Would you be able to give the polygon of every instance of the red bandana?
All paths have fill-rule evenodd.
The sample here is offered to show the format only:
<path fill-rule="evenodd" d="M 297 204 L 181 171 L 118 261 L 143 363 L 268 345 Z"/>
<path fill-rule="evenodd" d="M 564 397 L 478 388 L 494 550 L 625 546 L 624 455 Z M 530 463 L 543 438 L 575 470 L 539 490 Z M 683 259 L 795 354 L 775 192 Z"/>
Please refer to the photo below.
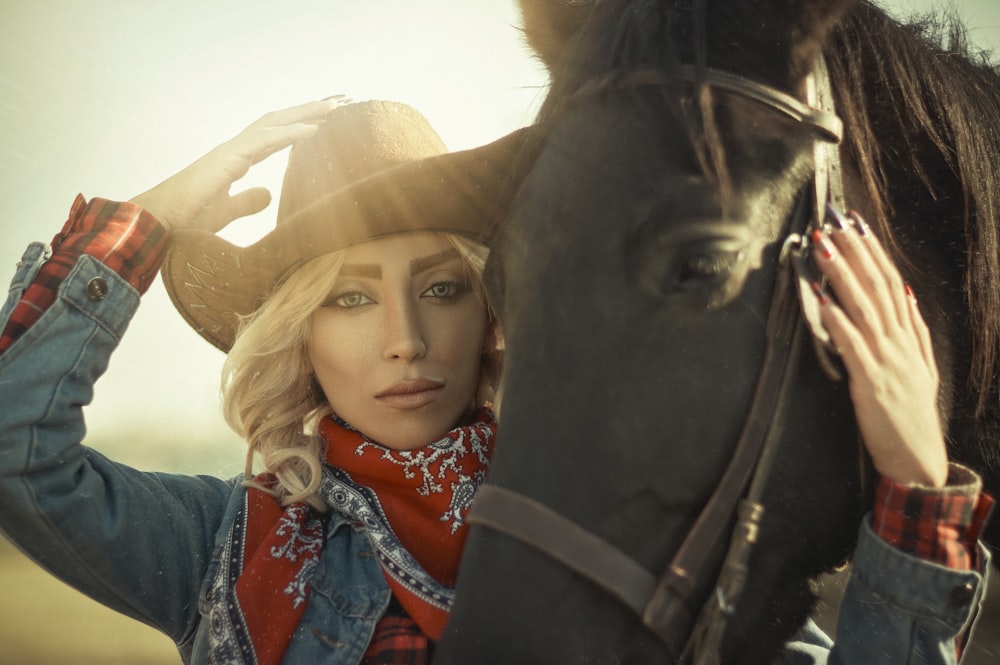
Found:
<path fill-rule="evenodd" d="M 332 510 L 365 524 L 395 598 L 425 634 L 434 640 L 439 639 L 447 622 L 459 561 L 468 528 L 464 520 L 478 485 L 484 480 L 492 450 L 496 425 L 491 411 L 481 408 L 470 425 L 455 428 L 437 443 L 411 451 L 395 451 L 367 441 L 361 434 L 327 418 L 320 422 L 319 430 L 327 444 L 326 466 L 320 493 Z M 266 493 L 250 488 L 244 509 L 233 525 L 221 568 L 212 582 L 209 648 L 214 662 L 257 662 L 261 665 L 279 664 L 305 609 L 311 575 L 318 563 L 324 541 L 321 517 L 304 504 L 295 504 L 283 509 Z"/>

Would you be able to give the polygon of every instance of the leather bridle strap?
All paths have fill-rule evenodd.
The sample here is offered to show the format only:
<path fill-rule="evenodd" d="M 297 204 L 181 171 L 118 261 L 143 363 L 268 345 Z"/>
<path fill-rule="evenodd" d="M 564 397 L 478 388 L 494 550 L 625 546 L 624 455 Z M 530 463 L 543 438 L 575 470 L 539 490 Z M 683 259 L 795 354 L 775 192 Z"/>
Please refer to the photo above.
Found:
<path fill-rule="evenodd" d="M 692 65 L 675 65 L 669 71 L 653 68 L 641 68 L 624 72 L 615 70 L 586 82 L 573 93 L 572 99 L 585 98 L 597 94 L 639 86 L 666 87 L 680 83 L 705 83 L 714 88 L 736 94 L 758 102 L 795 121 L 812 127 L 818 131 L 820 141 L 838 145 L 843 136 L 843 123 L 835 113 L 803 102 L 788 94 L 770 86 L 726 72 L 709 68 L 700 69 Z"/>
<path fill-rule="evenodd" d="M 812 279 L 823 283 L 825 279 L 809 270 L 810 228 L 822 227 L 828 201 L 841 211 L 844 203 L 842 173 L 838 146 L 817 140 L 814 144 L 814 175 L 811 194 L 800 199 L 791 230 L 782 248 L 778 280 L 789 282 L 785 288 L 797 292 L 802 316 L 797 308 L 782 319 L 793 327 L 788 330 L 789 346 L 786 350 L 784 376 L 767 439 L 760 453 L 747 495 L 739 504 L 737 520 L 732 532 L 728 550 L 713 591 L 702 609 L 682 655 L 691 658 L 693 665 L 717 665 L 721 660 L 721 647 L 724 631 L 742 593 L 749 570 L 749 556 L 755 544 L 763 511 L 763 495 L 779 446 L 788 398 L 806 326 L 813 332 L 812 339 L 819 363 L 830 378 L 837 379 L 841 377 L 830 356 L 829 338 L 819 319 L 819 306 Z M 806 81 L 806 95 L 809 105 L 834 112 L 833 94 L 824 58 L 820 57 Z M 785 299 L 784 306 L 791 307 L 795 297 Z M 805 211 L 812 203 L 811 213 Z"/>
<path fill-rule="evenodd" d="M 597 582 L 606 591 L 616 597 L 640 617 L 657 583 L 655 576 L 625 553 L 539 502 L 516 492 L 494 485 L 484 484 L 479 487 L 468 522 L 484 526 L 532 546 L 584 577 Z"/>
<path fill-rule="evenodd" d="M 481 486 L 467 521 L 495 530 L 534 547 L 616 596 L 672 649 L 691 648 L 693 596 L 699 584 L 699 575 L 721 543 L 752 478 L 755 496 L 760 494 L 778 441 L 802 332 L 796 276 L 784 263 L 790 254 L 800 258 L 808 254 L 807 230 L 811 220 L 821 223 L 815 212 L 825 206 L 830 162 L 838 154 L 835 149 L 821 155 L 818 147 L 814 191 L 797 206 L 773 291 L 765 331 L 765 354 L 749 410 L 728 468 L 668 567 L 659 579 L 626 554 L 541 503 L 510 490 L 489 484 Z M 839 142 L 843 124 L 831 110 L 804 103 L 780 91 L 740 77 L 710 69 L 676 67 L 668 74 L 659 70 L 641 69 L 623 74 L 615 72 L 584 84 L 573 97 L 635 86 L 661 86 L 683 81 L 703 83 L 750 98 L 817 130 L 817 143 Z M 756 523 L 763 510 L 756 501 L 744 502 L 722 574 L 730 567 L 739 577 L 756 536 Z M 719 601 L 705 606 L 711 612 L 729 613 L 733 599 L 720 597 Z M 821 87 L 829 88 L 825 67 L 820 67 Z M 733 584 L 726 578 L 738 598 L 743 580 Z M 709 650 L 717 649 L 718 635 L 712 635 Z M 810 103 L 815 99 L 815 87 L 810 92 Z M 725 586 L 720 578 L 717 588 Z"/>

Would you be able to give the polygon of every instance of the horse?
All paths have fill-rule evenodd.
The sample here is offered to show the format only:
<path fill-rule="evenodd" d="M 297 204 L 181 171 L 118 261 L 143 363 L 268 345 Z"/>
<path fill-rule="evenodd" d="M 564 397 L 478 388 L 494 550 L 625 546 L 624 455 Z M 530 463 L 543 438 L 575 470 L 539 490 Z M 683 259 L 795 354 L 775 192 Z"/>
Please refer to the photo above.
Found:
<path fill-rule="evenodd" d="M 764 513 L 755 524 L 725 513 L 725 533 L 738 524 L 750 533 L 743 589 L 722 612 L 729 619 L 716 637 L 720 663 L 768 663 L 802 624 L 815 604 L 814 579 L 848 561 L 863 514 L 870 509 L 872 478 L 860 452 L 847 382 L 829 379 L 830 363 L 808 342 L 774 344 L 768 324 L 775 290 L 785 274 L 791 223 L 811 190 L 822 154 L 840 158 L 845 203 L 863 215 L 898 263 L 932 332 L 941 377 L 940 410 L 951 458 L 979 470 L 993 494 L 1000 483 L 998 364 L 1000 357 L 1000 76 L 981 58 L 944 43 L 949 24 L 900 24 L 872 3 L 854 0 L 521 0 L 526 40 L 550 71 L 550 87 L 535 124 L 544 142 L 496 235 L 487 272 L 490 294 L 503 323 L 506 349 L 498 451 L 475 506 L 449 629 L 438 648 L 435 663 L 683 663 L 724 562 L 727 536 L 692 550 L 686 541 L 719 486 L 751 417 L 768 354 L 785 355 L 784 408 L 764 423 L 774 444 L 758 494 Z M 654 606 L 630 607 L 630 581 L 600 579 L 591 569 L 624 574 L 625 568 L 650 571 L 655 593 L 670 616 L 661 621 Z M 813 104 L 800 108 L 820 60 L 844 138 L 831 150 L 838 127 Z M 479 510 L 501 491 L 517 499 L 504 520 Z M 698 560 L 692 570 L 675 565 L 681 551 Z M 986 537 L 994 548 L 1000 541 L 996 523 Z M 572 559 L 585 548 L 596 563 Z"/>

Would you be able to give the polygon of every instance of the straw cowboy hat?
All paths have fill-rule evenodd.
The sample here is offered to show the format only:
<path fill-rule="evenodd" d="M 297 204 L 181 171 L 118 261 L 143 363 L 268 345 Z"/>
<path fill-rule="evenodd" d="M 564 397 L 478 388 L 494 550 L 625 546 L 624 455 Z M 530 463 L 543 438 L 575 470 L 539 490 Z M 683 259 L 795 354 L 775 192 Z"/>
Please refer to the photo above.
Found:
<path fill-rule="evenodd" d="M 335 107 L 317 135 L 292 147 L 282 188 L 274 230 L 253 245 L 240 248 L 207 231 L 181 230 L 174 233 L 161 273 L 170 298 L 187 322 L 204 338 L 223 351 L 231 349 L 240 317 L 254 313 L 286 273 L 310 258 L 393 233 L 422 230 L 457 233 L 485 242 L 503 217 L 531 156 L 531 129 L 523 129 L 477 149 L 449 153 L 426 119 L 411 107 L 396 102 L 372 101 Z"/>

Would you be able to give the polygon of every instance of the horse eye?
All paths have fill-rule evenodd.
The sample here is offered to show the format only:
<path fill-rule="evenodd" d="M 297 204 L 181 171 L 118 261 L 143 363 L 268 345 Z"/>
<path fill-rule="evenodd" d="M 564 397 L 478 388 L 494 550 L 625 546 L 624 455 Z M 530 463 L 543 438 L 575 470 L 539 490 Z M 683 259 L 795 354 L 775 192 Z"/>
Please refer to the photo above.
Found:
<path fill-rule="evenodd" d="M 741 252 L 735 251 L 719 251 L 701 254 L 687 259 L 680 268 L 677 277 L 677 281 L 679 285 L 702 281 L 713 282 L 720 282 L 726 280 L 733 272 L 741 257 Z"/>
<path fill-rule="evenodd" d="M 745 262 L 743 249 L 733 249 L 731 243 L 698 242 L 687 246 L 674 247 L 667 251 L 663 248 L 648 247 L 639 252 L 633 268 L 638 286 L 648 294 L 657 298 L 680 298 L 690 306 L 697 309 L 710 309 L 723 305 L 739 290 L 742 280 L 736 279 L 745 273 L 741 268 Z"/>

